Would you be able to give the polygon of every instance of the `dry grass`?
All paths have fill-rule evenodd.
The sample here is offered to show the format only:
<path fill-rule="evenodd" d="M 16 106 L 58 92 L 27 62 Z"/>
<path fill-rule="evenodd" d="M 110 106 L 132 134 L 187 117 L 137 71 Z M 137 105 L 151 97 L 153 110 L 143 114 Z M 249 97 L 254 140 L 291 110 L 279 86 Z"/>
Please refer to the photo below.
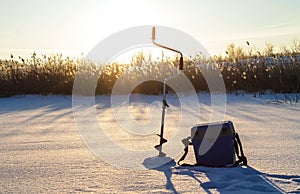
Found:
<path fill-rule="evenodd" d="M 7 96 L 29 94 L 72 94 L 72 90 L 75 76 L 81 68 L 80 73 L 83 79 L 82 83 L 83 87 L 90 78 L 98 78 L 98 84 L 95 90 L 96 94 L 110 94 L 117 79 L 126 76 L 127 84 L 134 83 L 139 76 L 149 76 L 164 77 L 171 73 L 171 68 L 164 68 L 157 63 L 146 66 L 140 64 L 146 57 L 148 61 L 152 58 L 143 56 L 139 52 L 136 58 L 132 58 L 132 64 L 128 65 L 120 64 L 111 64 L 103 66 L 99 66 L 89 63 L 83 63 L 84 59 L 72 59 L 68 57 L 64 58 L 60 55 L 55 55 L 50 57 L 44 56 L 38 57 L 34 52 L 31 58 L 25 60 L 20 57 L 17 59 L 12 57 L 7 60 L 0 60 L 0 96 L 4 97 Z M 228 45 L 227 57 L 215 56 L 214 59 L 223 77 L 227 91 L 232 92 L 242 90 L 248 92 L 263 92 L 266 90 L 270 90 L 274 92 L 293 93 L 300 93 L 300 43 L 295 41 L 293 49 L 282 47 L 282 53 L 274 53 L 274 46 L 269 43 L 263 52 L 255 51 L 250 48 L 237 47 L 232 44 Z M 185 67 L 184 72 L 190 80 L 197 91 L 208 91 L 208 87 L 202 73 L 209 74 L 212 69 L 210 65 L 204 66 L 201 72 L 196 66 L 203 59 L 196 57 L 185 60 Z M 135 88 L 134 92 L 152 94 L 161 94 L 161 83 L 154 81 L 149 81 Z M 178 66 L 178 58 L 168 60 L 173 66 Z"/>

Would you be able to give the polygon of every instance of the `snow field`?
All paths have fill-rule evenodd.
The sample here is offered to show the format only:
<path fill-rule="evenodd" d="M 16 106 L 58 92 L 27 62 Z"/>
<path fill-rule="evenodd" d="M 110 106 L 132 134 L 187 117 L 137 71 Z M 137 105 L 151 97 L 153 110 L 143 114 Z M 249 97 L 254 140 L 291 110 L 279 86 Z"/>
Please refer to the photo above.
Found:
<path fill-rule="evenodd" d="M 180 167 L 171 162 L 162 168 L 141 170 L 125 169 L 113 166 L 96 157 L 85 145 L 78 132 L 73 118 L 71 96 L 22 96 L 0 99 L 0 193 L 21 193 L 30 192 L 43 193 L 47 192 L 68 193 L 72 192 L 123 193 L 175 193 L 197 193 L 201 192 L 216 193 L 241 193 L 300 192 L 300 172 L 299 155 L 300 123 L 299 118 L 300 104 L 292 105 L 285 103 L 274 104 L 269 102 L 274 100 L 274 95 L 269 94 L 255 98 L 251 95 L 228 95 L 227 113 L 225 119 L 233 121 L 236 130 L 239 134 L 250 166 L 226 169 L 222 168 L 189 167 Z M 144 136 L 133 135 L 122 128 L 115 120 L 111 109 L 110 109 L 110 96 L 96 96 L 96 109 L 99 120 L 106 134 L 115 143 L 127 149 L 136 150 L 148 150 L 158 143 L 158 137 L 152 134 L 157 131 L 148 131 L 152 133 Z M 144 96 L 138 95 L 133 97 L 129 108 L 133 118 L 138 122 L 145 124 L 153 122 L 155 128 L 160 126 L 161 96 Z M 166 117 L 166 137 L 171 140 L 179 122 L 186 122 L 187 127 L 190 123 L 185 119 L 178 119 L 180 104 L 175 96 L 168 95 L 169 108 Z M 199 117 L 200 122 L 206 121 L 210 110 L 210 96 L 206 94 L 199 94 L 200 109 L 201 113 Z M 185 162 L 194 163 L 193 150 L 191 149 Z M 125 161 L 129 159 L 124 156 L 121 160 Z"/>

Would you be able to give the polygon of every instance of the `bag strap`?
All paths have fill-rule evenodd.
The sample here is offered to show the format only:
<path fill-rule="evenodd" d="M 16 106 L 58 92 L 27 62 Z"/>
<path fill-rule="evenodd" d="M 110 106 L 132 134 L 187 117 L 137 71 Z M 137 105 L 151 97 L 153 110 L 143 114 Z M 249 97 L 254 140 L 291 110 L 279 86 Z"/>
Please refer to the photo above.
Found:
<path fill-rule="evenodd" d="M 241 163 L 247 166 L 247 158 L 244 154 L 241 141 L 240 140 L 238 133 L 234 133 L 234 144 L 235 152 L 238 158 L 238 159 L 233 165 L 227 166 L 223 166 L 226 167 L 235 167 L 239 165 Z M 182 143 L 183 143 L 185 147 L 184 149 L 184 153 L 179 160 L 178 159 L 177 165 L 182 166 L 200 166 L 202 165 L 194 164 L 195 165 L 189 164 L 185 164 L 187 163 L 180 164 L 186 157 L 188 153 L 188 149 L 189 145 L 193 145 L 192 144 L 190 141 L 191 137 L 188 137 L 184 139 L 183 138 Z"/>
<path fill-rule="evenodd" d="M 238 159 L 233 166 L 237 166 L 241 163 L 246 166 L 247 166 L 247 158 L 244 154 L 241 141 L 240 140 L 238 133 L 235 133 L 234 136 L 234 145 L 236 154 L 238 158 Z M 239 153 L 240 151 L 240 155 Z"/>
<path fill-rule="evenodd" d="M 177 165 L 182 166 L 193 166 L 195 165 L 185 164 L 180 164 L 181 160 L 182 162 L 186 157 L 188 153 L 188 149 L 189 145 L 192 145 L 192 142 L 190 142 L 191 138 L 190 136 L 188 137 L 183 139 L 182 142 L 183 143 L 185 147 L 184 149 L 184 153 L 179 160 L 178 159 Z"/>

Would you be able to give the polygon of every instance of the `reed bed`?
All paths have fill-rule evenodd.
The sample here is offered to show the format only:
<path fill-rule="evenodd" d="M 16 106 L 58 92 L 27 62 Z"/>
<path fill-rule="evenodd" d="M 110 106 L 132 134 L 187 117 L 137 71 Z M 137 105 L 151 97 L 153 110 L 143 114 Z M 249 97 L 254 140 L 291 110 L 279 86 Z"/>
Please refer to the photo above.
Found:
<path fill-rule="evenodd" d="M 146 76 L 153 78 L 161 79 L 171 74 L 174 69 L 169 65 L 178 66 L 178 58 L 165 60 L 164 64 L 168 61 L 167 66 L 157 62 L 151 62 L 151 57 L 145 57 L 140 53 L 133 57 L 130 64 L 122 64 L 114 63 L 101 66 L 91 63 L 86 63 L 83 58 L 74 58 L 64 57 L 60 54 L 49 56 L 43 55 L 38 57 L 34 52 L 29 59 L 17 58 L 13 56 L 9 59 L 0 59 L 0 96 L 4 97 L 16 95 L 33 94 L 39 94 L 43 95 L 54 94 L 71 95 L 76 74 L 80 73 L 82 80 L 82 86 L 88 83 L 89 79 L 98 79 L 95 94 L 110 94 L 117 80 L 122 77 L 124 86 L 134 84 L 139 77 Z M 215 56 L 207 61 L 198 56 L 186 58 L 184 72 L 194 86 L 197 92 L 204 91 L 209 93 L 209 89 L 203 75 L 208 74 L 218 68 L 223 78 L 228 93 L 233 93 L 239 91 L 254 93 L 258 92 L 262 93 L 267 90 L 276 93 L 300 93 L 300 48 L 297 49 L 296 45 L 294 50 L 284 48 L 282 53 L 274 53 L 272 45 L 268 45 L 263 54 L 256 50 L 254 55 L 253 50 L 234 46 L 230 44 L 226 52 L 228 56 Z M 162 83 L 152 80 L 150 80 L 137 86 L 133 91 L 134 93 L 155 94 L 161 94 L 162 88 Z M 203 64 L 199 70 L 199 64 Z"/>

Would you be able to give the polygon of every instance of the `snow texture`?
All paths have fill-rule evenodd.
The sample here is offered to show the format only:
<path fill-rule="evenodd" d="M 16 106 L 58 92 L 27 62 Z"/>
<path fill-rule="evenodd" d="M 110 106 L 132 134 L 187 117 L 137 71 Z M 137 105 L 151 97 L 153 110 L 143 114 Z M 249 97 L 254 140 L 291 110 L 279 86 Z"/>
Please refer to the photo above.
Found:
<path fill-rule="evenodd" d="M 263 96 L 243 95 L 228 95 L 226 120 L 231 120 L 240 136 L 249 165 L 248 167 L 241 166 L 233 168 L 182 167 L 176 165 L 175 161 L 179 160 L 180 152 L 177 158 L 171 158 L 170 162 L 159 168 L 139 170 L 125 169 L 111 165 L 98 158 L 86 147 L 77 130 L 73 116 L 71 96 L 19 96 L 0 99 L 0 193 L 83 193 L 88 192 L 107 193 L 263 193 L 300 192 L 300 130 L 300 103 L 286 101 L 286 94 L 268 94 Z M 97 96 L 95 108 L 99 119 L 108 137 L 117 144 L 132 150 L 145 150 L 151 148 L 158 143 L 157 131 L 149 131 L 150 134 L 144 136 L 134 135 L 125 130 L 116 122 L 110 106 L 110 96 Z M 132 95 L 129 109 L 134 119 L 138 122 L 144 123 L 151 122 L 156 127 L 160 127 L 161 96 Z M 166 135 L 167 139 L 172 137 L 172 130 L 179 122 L 177 117 L 180 103 L 176 97 L 169 94 L 167 98 L 170 107 L 167 111 L 166 120 Z M 210 113 L 210 94 L 199 94 L 201 113 L 199 117 L 199 122 L 205 122 Z M 185 162 L 194 163 L 194 157 L 191 149 Z M 121 160 L 135 160 L 124 156 Z M 190 122 L 182 117 L 182 122 Z M 294 95 L 288 95 L 292 100 Z M 145 158 L 145 163 L 150 158 Z"/>

